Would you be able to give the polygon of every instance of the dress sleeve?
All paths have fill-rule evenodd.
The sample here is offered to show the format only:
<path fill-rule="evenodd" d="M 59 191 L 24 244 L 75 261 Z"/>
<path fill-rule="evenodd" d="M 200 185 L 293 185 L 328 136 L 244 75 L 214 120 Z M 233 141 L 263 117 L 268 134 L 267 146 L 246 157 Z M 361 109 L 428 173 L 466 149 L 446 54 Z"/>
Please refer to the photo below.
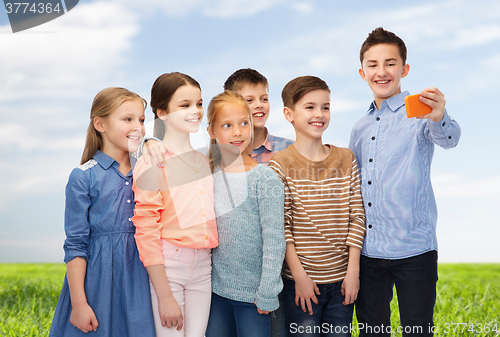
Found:
<path fill-rule="evenodd" d="M 91 203 L 89 182 L 84 171 L 76 167 L 70 175 L 66 188 L 65 223 L 64 223 L 66 235 L 66 239 L 63 247 L 65 252 L 64 262 L 67 263 L 77 257 L 84 258 L 87 262 L 89 257 L 88 252 L 88 246 L 90 231 L 89 214 L 89 210 Z"/>
<path fill-rule="evenodd" d="M 277 297 L 283 288 L 281 273 L 286 247 L 284 234 L 283 219 L 284 195 L 283 186 L 277 175 L 272 171 L 266 168 L 264 179 L 259 180 L 258 189 L 258 204 L 262 229 L 263 247 L 263 252 L 262 271 L 260 283 L 256 296 L 256 303 L 258 308 L 262 310 L 271 311 L 276 310 L 279 306 L 279 302 Z"/>
<path fill-rule="evenodd" d="M 143 159 L 139 159 L 133 171 L 133 190 L 135 194 L 135 208 L 132 220 L 136 228 L 135 236 L 140 258 L 145 266 L 155 265 L 164 263 L 162 253 L 161 237 L 162 225 L 160 221 L 161 213 L 164 209 L 163 198 L 160 192 L 161 188 L 160 169 L 150 163 L 146 165 Z"/>

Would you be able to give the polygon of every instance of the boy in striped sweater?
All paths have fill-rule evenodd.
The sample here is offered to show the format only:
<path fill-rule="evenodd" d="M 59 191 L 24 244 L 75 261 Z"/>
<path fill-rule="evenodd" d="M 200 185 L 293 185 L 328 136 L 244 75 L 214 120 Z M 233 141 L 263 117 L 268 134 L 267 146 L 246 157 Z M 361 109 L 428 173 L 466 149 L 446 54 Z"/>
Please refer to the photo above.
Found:
<path fill-rule="evenodd" d="M 285 222 L 286 250 L 284 275 L 285 283 L 285 311 L 288 336 L 350 336 L 353 309 L 359 287 L 359 259 L 365 233 L 365 222 L 364 211 L 360 189 L 360 179 L 354 155 L 351 150 L 322 143 L 322 135 L 328 126 L 330 119 L 330 91 L 324 80 L 311 76 L 303 76 L 290 81 L 284 88 L 282 94 L 285 118 L 292 124 L 296 132 L 296 142 L 286 149 L 275 154 L 268 165 L 275 170 L 283 182 L 285 190 Z"/>

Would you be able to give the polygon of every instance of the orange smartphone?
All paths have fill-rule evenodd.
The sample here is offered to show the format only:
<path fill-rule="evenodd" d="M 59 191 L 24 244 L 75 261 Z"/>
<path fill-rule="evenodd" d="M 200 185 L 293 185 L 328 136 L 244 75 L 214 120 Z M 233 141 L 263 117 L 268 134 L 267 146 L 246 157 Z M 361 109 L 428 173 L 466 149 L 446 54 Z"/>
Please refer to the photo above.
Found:
<path fill-rule="evenodd" d="M 419 100 L 420 94 L 415 94 L 417 95 L 410 95 L 405 97 L 405 102 L 407 117 L 411 118 L 428 114 L 432 112 L 432 108 L 427 105 L 423 103 Z"/>

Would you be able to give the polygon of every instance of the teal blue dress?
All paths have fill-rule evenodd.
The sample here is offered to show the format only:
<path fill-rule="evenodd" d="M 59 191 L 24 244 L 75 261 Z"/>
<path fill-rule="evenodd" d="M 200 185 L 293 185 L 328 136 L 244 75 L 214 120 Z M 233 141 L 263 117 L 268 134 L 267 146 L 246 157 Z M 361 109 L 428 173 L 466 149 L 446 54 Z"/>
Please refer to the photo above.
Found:
<path fill-rule="evenodd" d="M 132 190 L 132 171 L 125 176 L 118 170 L 119 164 L 113 159 L 98 150 L 91 160 L 73 170 L 66 187 L 66 200 L 65 223 L 66 239 L 64 245 L 66 263 L 77 257 L 83 258 L 88 262 L 84 286 L 88 304 L 94 311 L 99 325 L 97 331 L 86 334 L 69 323 L 72 309 L 67 277 L 65 278 L 52 323 L 49 336 L 107 336 L 123 337 L 128 336 L 155 336 L 155 332 L 148 275 L 139 257 L 134 236 L 135 228 L 131 220 L 134 212 L 134 196 Z"/>

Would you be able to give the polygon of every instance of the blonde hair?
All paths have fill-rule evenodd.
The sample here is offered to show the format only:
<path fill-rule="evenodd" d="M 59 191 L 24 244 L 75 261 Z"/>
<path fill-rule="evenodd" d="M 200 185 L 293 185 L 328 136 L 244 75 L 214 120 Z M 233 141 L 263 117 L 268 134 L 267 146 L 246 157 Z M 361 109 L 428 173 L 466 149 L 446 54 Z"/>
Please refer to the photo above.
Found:
<path fill-rule="evenodd" d="M 217 114 L 221 109 L 225 105 L 238 105 L 245 108 L 245 111 L 247 111 L 250 123 L 250 127 L 252 131 L 251 135 L 250 144 L 254 143 L 253 142 L 253 121 L 251 111 L 249 107 L 244 98 L 240 95 L 234 92 L 227 90 L 223 92 L 212 98 L 207 109 L 207 120 L 209 128 L 213 128 L 213 125 L 216 119 Z M 217 167 L 221 159 L 221 155 L 219 147 L 217 144 L 216 140 L 212 138 L 210 141 L 209 152 L 210 165 L 213 172 L 215 167 Z"/>
<path fill-rule="evenodd" d="M 147 103 L 142 97 L 124 88 L 116 87 L 111 87 L 101 90 L 95 97 L 92 104 L 90 116 L 90 122 L 87 131 L 85 145 L 81 160 L 82 165 L 91 159 L 97 150 L 102 150 L 103 144 L 102 135 L 94 128 L 94 118 L 99 117 L 106 118 L 122 104 L 128 100 L 136 100 L 142 103 L 146 109 Z"/>

